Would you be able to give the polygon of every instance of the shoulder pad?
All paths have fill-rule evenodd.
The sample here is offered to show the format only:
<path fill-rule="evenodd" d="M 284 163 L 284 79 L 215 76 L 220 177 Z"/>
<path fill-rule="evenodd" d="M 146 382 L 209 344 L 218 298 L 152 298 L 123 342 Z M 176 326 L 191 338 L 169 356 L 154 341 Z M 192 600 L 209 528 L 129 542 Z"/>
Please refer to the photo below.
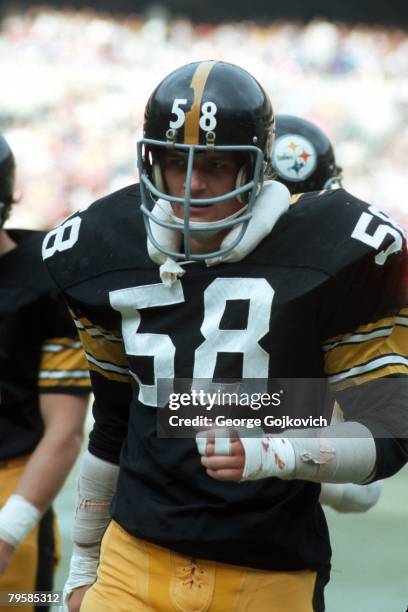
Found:
<path fill-rule="evenodd" d="M 289 209 L 280 219 L 272 231 L 269 246 L 265 245 L 269 252 L 264 251 L 264 256 L 274 263 L 284 263 L 296 266 L 308 266 L 323 270 L 329 275 L 335 275 L 341 270 L 359 261 L 365 260 L 368 265 L 383 265 L 392 254 L 402 251 L 405 241 L 405 230 L 384 213 L 355 197 L 343 189 L 337 189 L 302 194 L 298 194 Z"/>
<path fill-rule="evenodd" d="M 140 210 L 140 193 L 138 185 L 131 185 L 98 200 L 88 207 L 73 214 L 45 236 L 42 247 L 42 256 L 52 276 L 63 289 L 87 279 L 92 278 L 109 271 L 122 269 L 130 266 L 134 268 L 150 268 L 155 266 L 147 256 L 145 228 Z"/>

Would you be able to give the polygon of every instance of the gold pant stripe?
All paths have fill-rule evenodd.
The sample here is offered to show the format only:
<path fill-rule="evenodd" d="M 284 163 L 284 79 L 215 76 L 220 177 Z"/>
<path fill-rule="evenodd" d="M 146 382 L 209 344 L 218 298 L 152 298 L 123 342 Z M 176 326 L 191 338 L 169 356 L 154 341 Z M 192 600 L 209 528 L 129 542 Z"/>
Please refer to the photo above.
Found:
<path fill-rule="evenodd" d="M 81 606 L 81 612 L 178 612 L 285 612 L 313 612 L 312 600 L 316 581 L 316 572 L 311 571 L 281 572 L 266 571 L 191 558 L 131 536 L 113 520 L 107 529 L 102 543 L 100 564 L 96 583 L 87 591 Z"/>

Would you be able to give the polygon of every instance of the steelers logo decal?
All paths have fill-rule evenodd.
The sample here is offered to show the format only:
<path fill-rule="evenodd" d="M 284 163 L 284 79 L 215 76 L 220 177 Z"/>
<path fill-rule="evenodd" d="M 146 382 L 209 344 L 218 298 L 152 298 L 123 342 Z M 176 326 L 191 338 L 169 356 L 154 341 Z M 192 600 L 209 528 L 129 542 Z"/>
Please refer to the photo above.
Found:
<path fill-rule="evenodd" d="M 272 163 L 279 176 L 284 179 L 294 182 L 301 182 L 307 179 L 315 170 L 317 163 L 317 154 L 315 148 L 311 142 L 302 136 L 294 134 L 286 134 L 276 140 L 272 154 Z"/>

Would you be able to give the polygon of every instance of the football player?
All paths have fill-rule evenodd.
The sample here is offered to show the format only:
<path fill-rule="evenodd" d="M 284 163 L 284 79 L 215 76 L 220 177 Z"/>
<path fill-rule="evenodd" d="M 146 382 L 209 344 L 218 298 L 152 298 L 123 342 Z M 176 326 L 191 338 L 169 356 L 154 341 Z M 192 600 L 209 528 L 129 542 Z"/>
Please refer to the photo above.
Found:
<path fill-rule="evenodd" d="M 15 163 L 13 154 L 5 139 L 0 134 L 0 275 L 1 281 L 0 316 L 0 591 L 3 597 L 0 606 L 1 612 L 11 609 L 6 606 L 5 594 L 40 591 L 52 591 L 52 577 L 58 554 L 57 537 L 51 503 L 64 481 L 78 454 L 81 445 L 83 424 L 90 391 L 90 383 L 86 360 L 71 318 L 63 301 L 49 277 L 41 258 L 40 250 L 43 233 L 29 231 L 4 229 L 3 225 L 17 196 L 14 190 Z M 32 598 L 16 609 L 27 611 L 37 609 L 34 604 L 53 604 L 52 600 Z"/>
<path fill-rule="evenodd" d="M 315 124 L 298 116 L 290 115 L 276 115 L 276 135 L 272 153 L 272 166 L 276 174 L 276 179 L 284 184 L 292 194 L 304 193 L 323 190 L 342 186 L 342 168 L 337 165 L 332 144 L 326 134 Z"/>
<path fill-rule="evenodd" d="M 126 612 L 139 609 L 202 611 L 246 610 L 303 612 L 324 610 L 323 588 L 329 577 L 330 547 L 325 518 L 319 500 L 321 482 L 368 482 L 395 474 L 407 460 L 405 411 L 408 397 L 407 308 L 401 279 L 406 261 L 404 231 L 383 214 L 341 189 L 303 195 L 292 207 L 288 190 L 277 181 L 263 182 L 269 169 L 275 122 L 271 102 L 260 84 L 242 68 L 214 60 L 183 65 L 165 78 L 152 93 L 145 110 L 144 137 L 138 144 L 139 182 L 103 198 L 50 232 L 43 241 L 43 258 L 70 305 L 87 354 L 95 396 L 95 424 L 81 466 L 70 575 L 65 588 L 70 612 Z M 296 416 L 317 418 L 323 427 L 257 430 L 252 438 L 247 433 L 207 429 L 198 436 L 170 434 L 170 398 L 204 398 L 186 409 L 191 416 L 206 410 L 205 400 L 225 388 L 239 390 L 248 386 L 280 401 L 264 417 Z M 345 414 L 345 422 L 324 427 L 324 418 L 336 398 Z M 185 383 L 191 394 L 179 393 Z M 246 411 L 240 400 L 234 408 Z"/>
<path fill-rule="evenodd" d="M 337 165 L 332 144 L 327 135 L 315 124 L 310 121 L 294 115 L 285 115 L 277 114 L 276 119 L 276 132 L 274 144 L 272 151 L 272 165 L 277 180 L 285 185 L 292 195 L 302 193 L 342 187 L 342 169 Z M 334 484 L 323 482 L 320 497 L 320 502 L 342 513 L 353 512 L 365 512 L 376 504 L 381 494 L 382 486 L 382 481 L 375 481 L 365 486 L 351 483 Z M 333 419 L 342 419 L 341 410 L 336 405 L 333 414 Z"/>

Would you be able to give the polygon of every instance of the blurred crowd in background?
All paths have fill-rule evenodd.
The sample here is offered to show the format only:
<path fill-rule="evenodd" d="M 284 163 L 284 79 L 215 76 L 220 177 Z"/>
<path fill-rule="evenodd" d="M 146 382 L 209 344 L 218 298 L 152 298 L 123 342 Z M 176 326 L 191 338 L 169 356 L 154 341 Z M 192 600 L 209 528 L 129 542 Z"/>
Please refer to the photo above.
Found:
<path fill-rule="evenodd" d="M 186 20 L 168 20 L 165 14 L 153 14 L 149 17 L 115 19 L 86 11 L 64 12 L 43 10 L 8 16 L 0 25 L 0 128 L 14 150 L 18 165 L 18 185 L 24 192 L 24 205 L 15 207 L 9 226 L 48 228 L 75 210 L 88 205 L 95 199 L 137 179 L 135 142 L 141 135 L 144 107 L 150 93 L 163 76 L 181 64 L 202 59 L 220 59 L 241 65 L 259 79 L 271 96 L 276 112 L 297 114 L 316 122 L 334 142 L 338 163 L 343 167 L 346 189 L 390 213 L 401 222 L 408 226 L 408 209 L 404 199 L 408 156 L 408 34 L 404 31 L 337 25 L 319 20 L 306 25 L 273 22 L 268 28 L 245 22 L 217 26 L 195 25 Z"/>

